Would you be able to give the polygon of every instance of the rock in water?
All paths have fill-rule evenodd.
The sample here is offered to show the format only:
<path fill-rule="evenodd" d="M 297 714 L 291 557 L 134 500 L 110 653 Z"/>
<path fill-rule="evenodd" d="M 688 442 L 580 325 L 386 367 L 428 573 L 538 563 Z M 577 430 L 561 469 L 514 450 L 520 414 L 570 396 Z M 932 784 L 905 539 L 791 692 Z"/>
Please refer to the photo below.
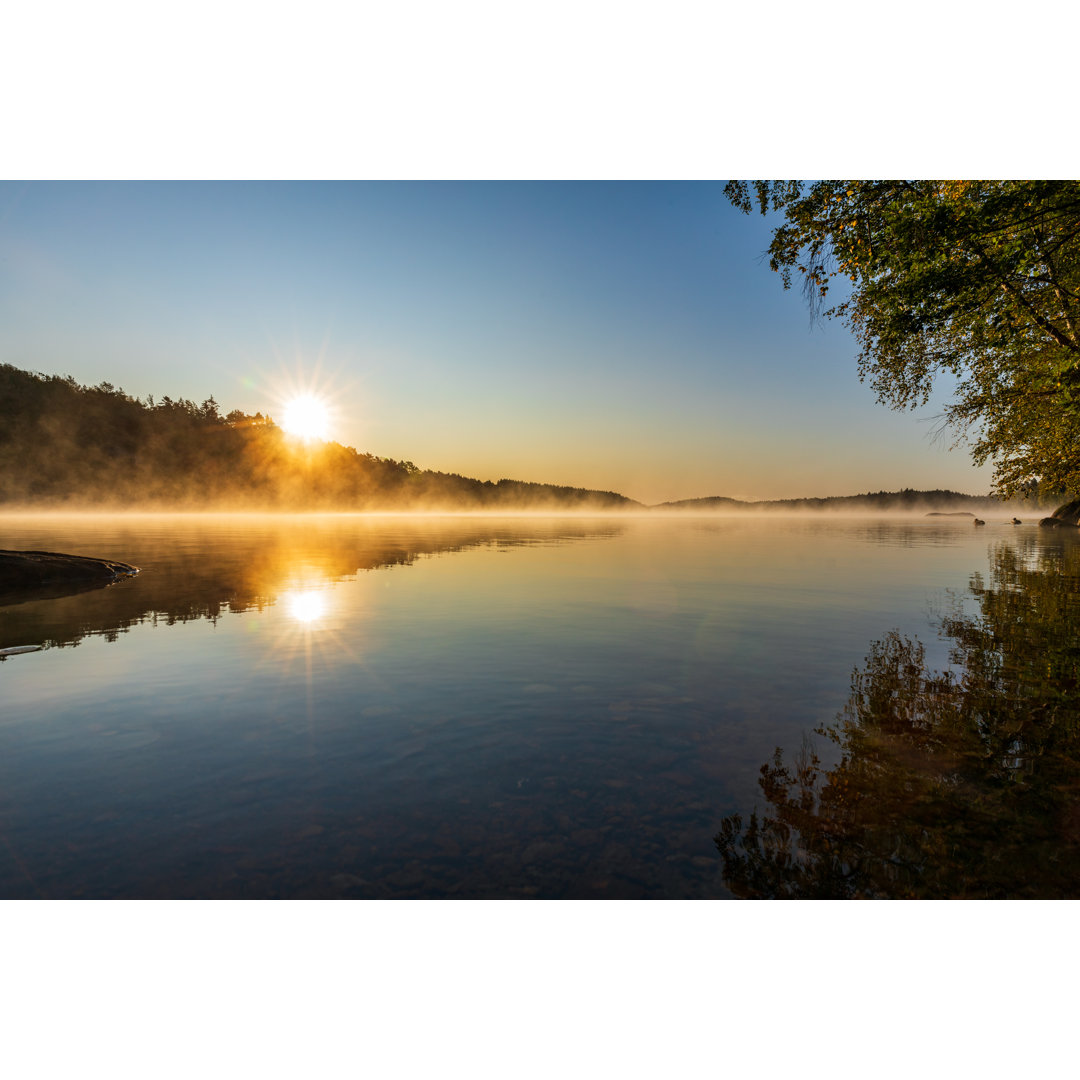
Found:
<path fill-rule="evenodd" d="M 1080 525 L 1080 499 L 1076 499 L 1056 509 L 1051 517 L 1061 523 L 1076 526 Z"/>
<path fill-rule="evenodd" d="M 54 552 L 0 550 L 0 594 L 33 594 L 43 591 L 51 593 L 58 589 L 76 591 L 83 588 L 112 584 L 124 577 L 137 575 L 139 568 L 123 562 Z"/>

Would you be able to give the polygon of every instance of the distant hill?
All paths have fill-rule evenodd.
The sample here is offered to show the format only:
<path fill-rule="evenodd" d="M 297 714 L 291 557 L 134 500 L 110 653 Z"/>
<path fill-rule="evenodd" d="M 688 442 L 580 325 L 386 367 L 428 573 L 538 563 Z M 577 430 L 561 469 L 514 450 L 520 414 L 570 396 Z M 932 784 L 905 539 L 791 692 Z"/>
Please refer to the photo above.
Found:
<path fill-rule="evenodd" d="M 0 363 L 0 505 L 87 508 L 286 510 L 542 510 L 607 511 L 611 510 L 702 511 L 899 511 L 924 513 L 992 509 L 1000 500 L 944 490 L 881 492 L 839 497 L 748 501 L 719 496 L 668 502 L 649 507 L 618 493 L 507 479 L 494 482 L 420 468 L 411 462 L 375 456 L 335 442 L 300 443 L 276 426 L 271 417 L 234 410 L 223 416 L 213 396 L 198 404 L 182 399 L 139 400 L 106 382 L 89 388 L 68 377 L 43 375 Z M 1025 502 L 1033 511 L 1040 505 L 1033 498 Z M 1055 494 L 1051 507 L 1067 498 Z"/>
<path fill-rule="evenodd" d="M 79 386 L 72 377 L 48 376 L 0 364 L 0 505 L 127 507 L 161 509 L 492 510 L 590 510 L 643 509 L 642 505 L 618 493 L 504 479 L 494 482 L 418 468 L 411 462 L 379 457 L 333 442 L 301 443 L 285 434 L 269 417 L 235 410 L 223 416 L 213 396 L 199 404 L 168 398 L 139 400 L 106 382 L 94 387 Z"/>
<path fill-rule="evenodd" d="M 914 513 L 939 512 L 968 509 L 972 511 L 1005 504 L 992 495 L 972 495 L 940 489 L 926 491 L 904 489 L 897 492 L 879 492 L 845 496 L 777 500 L 747 501 L 718 496 L 663 503 L 650 508 L 655 510 L 676 511 L 807 511 L 898 511 Z"/>

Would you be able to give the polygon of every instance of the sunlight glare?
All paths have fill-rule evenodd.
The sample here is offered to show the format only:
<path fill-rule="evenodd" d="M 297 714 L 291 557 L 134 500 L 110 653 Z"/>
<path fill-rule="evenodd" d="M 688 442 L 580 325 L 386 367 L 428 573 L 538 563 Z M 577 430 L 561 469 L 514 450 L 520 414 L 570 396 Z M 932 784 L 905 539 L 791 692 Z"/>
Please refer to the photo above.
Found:
<path fill-rule="evenodd" d="M 326 612 L 326 604 L 325 597 L 322 592 L 304 591 L 290 594 L 287 599 L 289 612 L 294 619 L 305 624 L 311 624 L 323 616 Z"/>
<path fill-rule="evenodd" d="M 326 403 L 312 395 L 303 395 L 293 399 L 286 404 L 282 426 L 286 432 L 304 439 L 326 439 L 329 429 L 329 411 Z"/>

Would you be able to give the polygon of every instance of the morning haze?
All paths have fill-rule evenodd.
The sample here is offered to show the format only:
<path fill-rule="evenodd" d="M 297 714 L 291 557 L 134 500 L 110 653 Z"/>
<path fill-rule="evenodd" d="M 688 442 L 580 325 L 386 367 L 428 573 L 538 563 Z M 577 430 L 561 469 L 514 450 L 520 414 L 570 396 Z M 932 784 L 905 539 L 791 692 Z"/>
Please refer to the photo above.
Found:
<path fill-rule="evenodd" d="M 939 400 L 912 414 L 884 411 L 855 376 L 855 342 L 838 323 L 811 325 L 801 296 L 783 291 L 762 258 L 770 237 L 766 223 L 735 213 L 718 183 L 502 184 L 169 184 L 1 184 L 0 362 L 94 386 L 107 382 L 140 399 L 162 395 L 280 418 L 289 396 L 315 391 L 333 405 L 332 439 L 366 453 L 483 480 L 505 477 L 622 494 L 644 504 L 719 494 L 753 500 L 916 488 L 987 492 L 990 474 L 934 436 Z"/>
<path fill-rule="evenodd" d="M 603 512 L 645 510 L 645 505 L 618 493 L 502 478 L 494 482 L 418 468 L 413 462 L 381 458 L 324 438 L 330 428 L 330 408 L 310 392 L 284 401 L 281 419 L 235 409 L 224 414 L 212 394 L 200 403 L 150 395 L 142 402 L 107 382 L 94 387 L 79 386 L 71 377 L 48 376 L 0 364 L 0 501 L 8 507 L 133 510 L 244 511 Z M 915 512 L 985 506 L 992 500 L 940 490 L 906 491 L 813 499 L 758 501 L 711 497 L 661 503 L 654 509 L 683 512 L 826 511 Z"/>
<path fill-rule="evenodd" d="M 1067 182 L 774 181 L 676 184 L 38 184 L 0 187 L 0 667 L 0 897 L 130 899 L 635 899 L 1074 898 L 1080 894 L 1077 687 L 1080 683 L 1080 339 L 1080 188 Z"/>

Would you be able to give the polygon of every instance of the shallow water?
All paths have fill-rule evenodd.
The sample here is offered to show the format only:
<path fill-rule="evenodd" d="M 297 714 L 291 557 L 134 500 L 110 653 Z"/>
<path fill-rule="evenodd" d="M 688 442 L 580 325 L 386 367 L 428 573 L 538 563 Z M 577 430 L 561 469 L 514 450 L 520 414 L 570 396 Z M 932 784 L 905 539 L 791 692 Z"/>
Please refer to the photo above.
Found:
<path fill-rule="evenodd" d="M 894 628 L 922 639 L 930 667 L 950 665 L 950 644 L 938 631 L 943 610 L 979 607 L 969 582 L 1003 545 L 1029 559 L 1059 558 L 1068 541 L 1030 526 L 973 528 L 967 519 L 603 517 L 597 518 L 324 516 L 305 517 L 0 517 L 0 546 L 86 554 L 135 563 L 143 573 L 106 589 L 0 607 L 0 648 L 45 645 L 0 661 L 0 897 L 667 897 L 729 897 L 730 871 L 714 839 L 724 818 L 764 806 L 758 772 L 777 746 L 796 751 L 806 734 L 835 720 L 873 643 Z M 823 769 L 838 764 L 842 750 L 818 738 Z"/>

